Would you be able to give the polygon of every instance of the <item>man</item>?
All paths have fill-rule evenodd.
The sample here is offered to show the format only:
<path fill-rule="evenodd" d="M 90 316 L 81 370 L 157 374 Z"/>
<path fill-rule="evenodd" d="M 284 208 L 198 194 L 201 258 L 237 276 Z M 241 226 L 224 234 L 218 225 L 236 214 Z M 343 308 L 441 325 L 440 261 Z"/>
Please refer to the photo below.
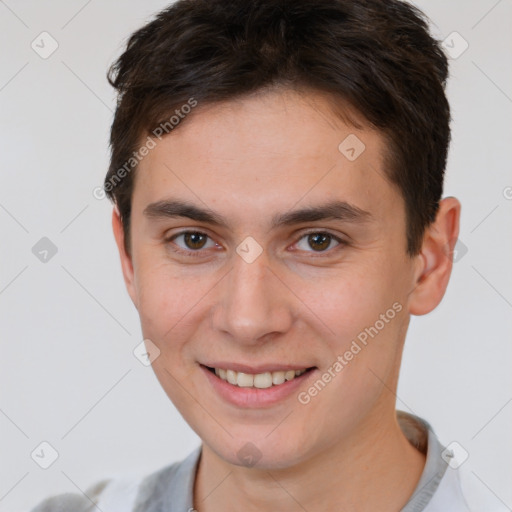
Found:
<path fill-rule="evenodd" d="M 447 60 L 418 9 L 400 1 L 284 0 L 180 0 L 134 34 L 108 76 L 120 95 L 111 133 L 112 156 L 104 188 L 115 204 L 112 220 L 127 289 L 139 314 L 149 359 L 164 390 L 203 443 L 188 458 L 136 481 L 98 481 L 86 494 L 57 496 L 44 502 L 34 511 L 53 510 L 112 510 L 225 512 L 232 511 L 469 511 L 456 471 L 447 466 L 450 458 L 426 421 L 394 409 L 402 348 L 411 315 L 426 315 L 442 301 L 452 269 L 452 254 L 459 231 L 460 203 L 454 197 L 441 198 L 450 132 L 450 113 L 444 90 L 448 74 Z"/>

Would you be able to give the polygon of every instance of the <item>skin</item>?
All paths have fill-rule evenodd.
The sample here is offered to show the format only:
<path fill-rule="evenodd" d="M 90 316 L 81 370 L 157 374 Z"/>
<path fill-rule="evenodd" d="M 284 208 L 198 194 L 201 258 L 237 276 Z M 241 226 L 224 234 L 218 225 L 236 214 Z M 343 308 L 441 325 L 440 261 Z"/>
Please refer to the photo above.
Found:
<path fill-rule="evenodd" d="M 200 512 L 247 510 L 399 511 L 413 494 L 426 460 L 405 438 L 395 418 L 395 396 L 402 349 L 411 313 L 420 316 L 433 310 L 442 299 L 453 267 L 450 255 L 459 231 L 460 202 L 451 196 L 442 200 L 436 221 L 426 230 L 421 253 L 411 258 L 406 252 L 405 206 L 400 191 L 386 179 L 382 163 L 386 140 L 352 110 L 362 129 L 356 129 L 335 115 L 327 97 L 315 91 L 275 90 L 216 105 L 199 105 L 177 129 L 162 139 L 138 165 L 132 202 L 130 256 L 125 252 L 122 225 L 116 208 L 113 213 L 113 228 L 128 292 L 140 316 L 143 334 L 161 350 L 152 367 L 167 395 L 204 442 L 194 489 L 194 507 Z M 255 409 L 237 407 L 224 401 L 212 388 L 198 363 L 211 361 L 228 361 L 252 365 L 269 362 L 317 368 L 298 391 L 304 391 L 346 351 L 362 329 L 372 325 L 397 301 L 403 308 L 306 406 L 298 402 L 296 393 L 276 405 Z M 271 228 L 271 218 L 276 214 L 331 201 L 345 201 L 372 214 L 365 222 L 330 219 Z M 183 200 L 223 216 L 229 226 L 221 227 L 187 218 L 151 218 L 143 212 L 149 204 L 170 198 Z M 349 161 L 337 148 L 349 134 L 355 134 L 367 147 L 355 161 Z M 253 263 L 246 263 L 235 250 L 248 235 L 254 238 L 264 251 Z M 236 454 L 248 441 L 256 445 L 261 457 L 253 467 L 246 467 Z M 187 245 L 183 236 L 170 240 L 171 236 L 187 230 L 203 232 L 209 237 L 204 248 Z M 307 232 L 328 233 L 347 242 L 339 245 L 333 237 L 326 247 L 308 243 Z M 195 255 L 178 254 L 176 248 Z"/>

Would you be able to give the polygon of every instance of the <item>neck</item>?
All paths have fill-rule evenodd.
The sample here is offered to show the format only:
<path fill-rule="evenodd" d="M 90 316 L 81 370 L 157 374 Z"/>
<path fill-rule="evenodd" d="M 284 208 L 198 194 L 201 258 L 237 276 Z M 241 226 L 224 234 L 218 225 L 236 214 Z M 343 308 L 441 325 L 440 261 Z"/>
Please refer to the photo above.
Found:
<path fill-rule="evenodd" d="M 231 464 L 220 458 L 204 444 L 196 476 L 194 491 L 194 505 L 198 512 L 230 511 L 269 512 L 278 509 L 283 512 L 291 512 L 300 509 L 326 512 L 334 510 L 357 511 L 378 510 L 382 512 L 401 510 L 413 493 L 422 473 L 425 463 L 425 455 L 412 446 L 405 436 L 397 421 L 394 411 L 374 422 L 370 417 L 347 438 L 295 466 L 282 469 L 247 468 Z"/>

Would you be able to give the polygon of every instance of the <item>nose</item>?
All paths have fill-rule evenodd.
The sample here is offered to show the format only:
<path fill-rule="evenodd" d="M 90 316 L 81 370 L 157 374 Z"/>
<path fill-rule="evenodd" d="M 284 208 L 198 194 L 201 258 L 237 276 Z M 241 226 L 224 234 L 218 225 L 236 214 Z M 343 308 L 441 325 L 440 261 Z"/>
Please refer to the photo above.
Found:
<path fill-rule="evenodd" d="M 272 338 L 277 334 L 287 332 L 292 326 L 294 315 L 293 307 L 298 308 L 293 299 L 293 295 L 283 281 L 269 265 L 265 251 L 255 261 L 248 263 L 236 253 L 233 258 L 233 267 L 219 285 L 218 290 L 218 300 L 213 310 L 212 318 L 213 328 L 233 338 L 237 343 L 252 344 L 257 344 Z"/>

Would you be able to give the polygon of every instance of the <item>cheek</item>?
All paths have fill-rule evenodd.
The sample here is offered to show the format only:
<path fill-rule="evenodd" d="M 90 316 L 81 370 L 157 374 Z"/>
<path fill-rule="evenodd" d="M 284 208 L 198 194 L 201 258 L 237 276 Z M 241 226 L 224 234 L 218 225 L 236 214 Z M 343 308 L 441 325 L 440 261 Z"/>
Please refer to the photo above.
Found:
<path fill-rule="evenodd" d="M 183 330 L 187 323 L 188 318 L 194 314 L 193 306 L 201 295 L 200 285 L 192 280 L 187 281 L 172 273 L 163 265 L 146 265 L 139 267 L 137 277 L 138 310 L 144 335 L 154 341 L 161 350 L 167 346 L 169 341 L 181 337 L 176 334 Z"/>
<path fill-rule="evenodd" d="M 304 302 L 317 318 L 316 323 L 326 334 L 330 338 L 335 338 L 341 345 L 348 340 L 354 338 L 367 327 L 374 324 L 385 311 L 392 306 L 394 301 L 387 287 L 377 281 L 375 276 L 370 271 L 348 272 L 340 272 L 312 286 L 306 284 L 298 295 L 304 298 Z"/>
<path fill-rule="evenodd" d="M 394 369 L 403 337 L 404 309 L 398 290 L 393 287 L 392 280 L 383 270 L 381 275 L 369 270 L 340 274 L 337 279 L 331 279 L 323 286 L 303 287 L 304 301 L 315 314 L 310 316 L 314 329 L 321 338 L 325 351 L 324 363 L 327 368 L 332 367 L 341 355 L 343 370 L 337 372 L 333 387 L 342 386 L 341 393 L 354 393 L 357 388 L 359 397 L 366 386 L 370 386 L 378 380 L 372 372 L 386 380 Z"/>
<path fill-rule="evenodd" d="M 394 394 L 387 391 L 392 388 L 398 366 L 400 350 L 400 341 L 404 319 L 403 315 L 396 315 L 385 324 L 366 323 L 364 328 L 360 330 L 363 314 L 355 326 L 348 322 L 345 326 L 340 319 L 337 339 L 331 338 L 327 358 L 317 380 L 308 388 L 299 390 L 302 394 L 297 397 L 301 408 L 315 423 L 315 431 L 322 432 L 322 436 L 328 439 L 338 437 L 340 431 L 349 432 L 373 409 L 379 400 L 394 402 Z"/>
<path fill-rule="evenodd" d="M 161 367 L 172 369 L 173 374 L 186 375 L 192 369 L 194 357 L 193 351 L 195 346 L 191 341 L 196 338 L 197 330 L 205 324 L 205 318 L 213 306 L 213 292 L 219 277 L 212 274 L 195 275 L 168 263 L 159 261 L 148 261 L 138 269 L 137 282 L 139 305 L 138 310 L 143 336 L 151 341 L 159 348 L 161 356 L 155 363 L 155 372 Z"/>

